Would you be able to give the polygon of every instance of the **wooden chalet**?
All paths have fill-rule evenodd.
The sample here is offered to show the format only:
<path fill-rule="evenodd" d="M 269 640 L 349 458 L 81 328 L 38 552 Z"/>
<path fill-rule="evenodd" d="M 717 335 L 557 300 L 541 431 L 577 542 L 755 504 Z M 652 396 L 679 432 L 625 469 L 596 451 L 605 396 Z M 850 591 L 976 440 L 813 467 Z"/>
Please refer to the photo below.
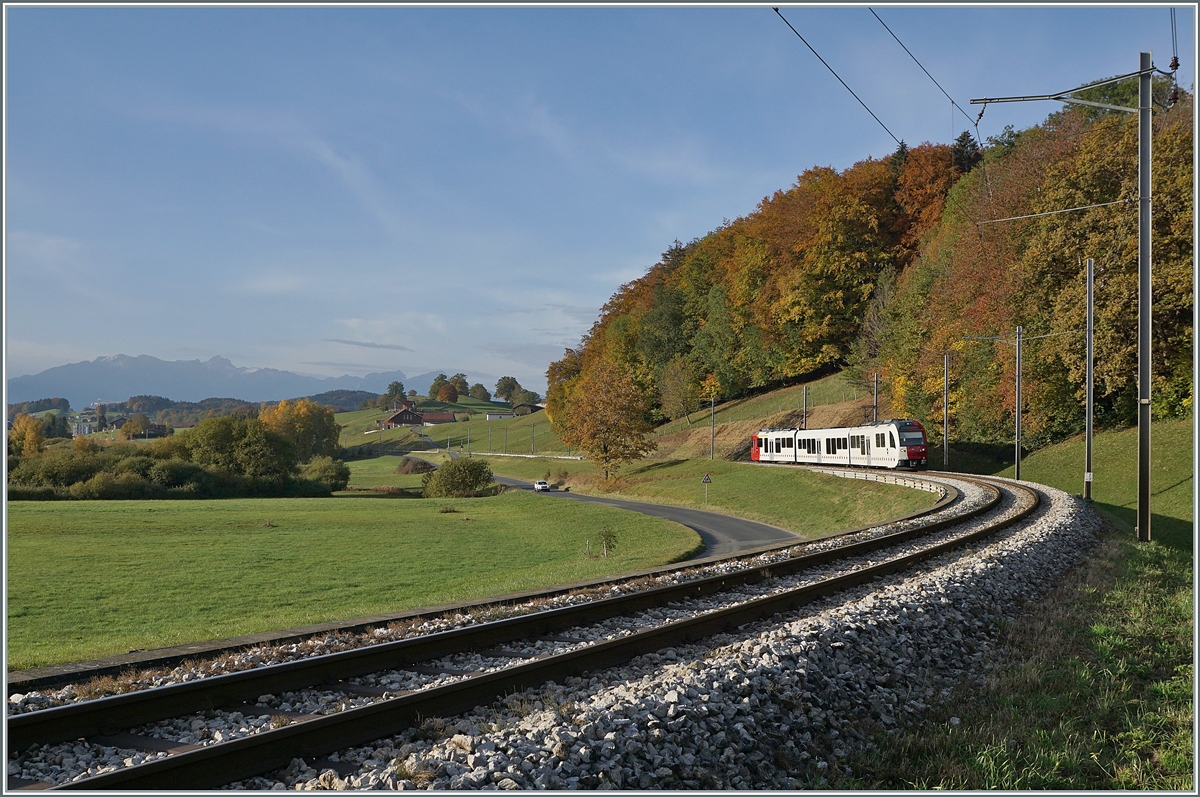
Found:
<path fill-rule="evenodd" d="M 411 403 L 405 401 L 406 406 L 391 414 L 380 422 L 380 428 L 385 429 L 390 429 L 403 426 L 410 426 L 423 425 L 425 414 L 417 411 Z"/>

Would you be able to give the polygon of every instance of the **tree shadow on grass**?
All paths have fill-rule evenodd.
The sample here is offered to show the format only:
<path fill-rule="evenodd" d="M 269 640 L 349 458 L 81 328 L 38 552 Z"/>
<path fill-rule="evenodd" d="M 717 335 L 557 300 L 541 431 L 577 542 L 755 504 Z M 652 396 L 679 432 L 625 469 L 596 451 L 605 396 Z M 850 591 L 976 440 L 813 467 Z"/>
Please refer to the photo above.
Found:
<path fill-rule="evenodd" d="M 628 475 L 642 474 L 677 466 L 689 462 L 685 459 L 672 459 L 659 462 L 654 462 L 635 469 L 628 472 Z"/>
<path fill-rule="evenodd" d="M 1194 524 L 1186 519 L 1155 513 L 1151 514 L 1151 539 L 1164 546 L 1183 552 L 1191 552 L 1193 548 Z M 1116 519 L 1123 528 L 1136 537 L 1137 510 L 1133 508 L 1097 502 L 1096 507 Z"/>

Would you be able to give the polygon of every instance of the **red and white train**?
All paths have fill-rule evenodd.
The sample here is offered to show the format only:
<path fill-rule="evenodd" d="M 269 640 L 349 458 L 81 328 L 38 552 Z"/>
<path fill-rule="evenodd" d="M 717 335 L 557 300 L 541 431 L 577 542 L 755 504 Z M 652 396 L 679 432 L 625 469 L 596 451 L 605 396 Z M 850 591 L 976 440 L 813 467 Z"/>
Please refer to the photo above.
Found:
<path fill-rule="evenodd" d="M 751 460 L 759 462 L 853 465 L 886 468 L 916 468 L 927 465 L 926 432 L 918 421 L 903 419 L 886 421 L 850 428 L 802 429 L 763 429 L 756 433 L 751 444 Z"/>

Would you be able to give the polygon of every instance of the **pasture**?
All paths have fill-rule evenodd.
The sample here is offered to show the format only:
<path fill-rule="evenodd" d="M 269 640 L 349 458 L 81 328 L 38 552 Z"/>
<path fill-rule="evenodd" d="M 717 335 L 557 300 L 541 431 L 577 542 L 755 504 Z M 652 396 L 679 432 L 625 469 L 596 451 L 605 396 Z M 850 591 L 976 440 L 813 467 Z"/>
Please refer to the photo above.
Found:
<path fill-rule="evenodd" d="M 8 668 L 12 670 L 399 610 L 578 581 L 672 562 L 691 553 L 700 542 L 695 532 L 668 521 L 576 502 L 548 502 L 537 496 L 516 491 L 485 499 L 398 499 L 379 495 L 319 499 L 25 502 L 8 504 Z M 606 523 L 616 530 L 620 544 L 610 558 L 586 557 L 586 546 Z"/>

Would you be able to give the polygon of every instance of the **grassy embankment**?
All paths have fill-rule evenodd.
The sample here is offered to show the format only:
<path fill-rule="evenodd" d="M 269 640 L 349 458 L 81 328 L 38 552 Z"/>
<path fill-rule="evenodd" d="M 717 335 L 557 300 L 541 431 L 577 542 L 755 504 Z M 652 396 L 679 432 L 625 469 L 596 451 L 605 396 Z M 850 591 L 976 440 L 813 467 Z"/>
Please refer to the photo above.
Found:
<path fill-rule="evenodd" d="M 850 761 L 855 775 L 834 777 L 828 785 L 846 789 L 1131 789 L 1192 789 L 1194 767 L 1193 618 L 1193 441 L 1190 419 L 1156 423 L 1153 430 L 1152 543 L 1137 543 L 1133 528 L 1136 510 L 1136 429 L 1097 434 L 1094 452 L 1094 495 L 1098 508 L 1112 516 L 1115 529 L 1058 590 L 1038 601 L 1004 631 L 996 668 L 983 689 L 965 688 L 925 726 L 878 738 L 879 752 Z M 1074 493 L 1082 491 L 1083 441 L 1078 439 L 1034 453 L 1023 464 L 1022 477 Z M 949 724 L 951 716 L 962 720 L 956 727 Z"/>
<path fill-rule="evenodd" d="M 635 570 L 676 560 L 696 549 L 698 535 L 674 523 L 609 508 L 570 502 L 547 503 L 541 496 L 512 492 L 486 499 L 397 500 L 381 496 L 325 499 L 247 499 L 216 501 L 136 501 L 22 502 L 8 506 L 8 668 L 13 670 L 159 647 L 511 592 Z M 610 558 L 587 557 L 584 549 L 606 523 L 616 530 L 620 543 Z"/>

